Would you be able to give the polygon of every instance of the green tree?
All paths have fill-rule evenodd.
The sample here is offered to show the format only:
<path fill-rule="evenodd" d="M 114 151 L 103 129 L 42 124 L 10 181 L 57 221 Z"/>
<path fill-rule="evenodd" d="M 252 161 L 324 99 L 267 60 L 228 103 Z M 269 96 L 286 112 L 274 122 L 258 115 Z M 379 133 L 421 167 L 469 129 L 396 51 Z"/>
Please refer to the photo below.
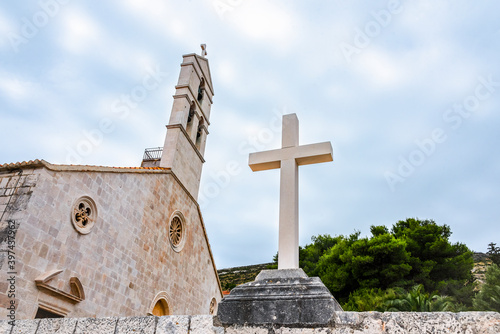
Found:
<path fill-rule="evenodd" d="M 411 254 L 409 263 L 413 267 L 409 275 L 415 284 L 423 284 L 426 290 L 433 290 L 440 281 L 447 280 L 451 277 L 456 277 L 460 279 L 468 278 L 473 265 L 472 253 L 465 245 L 458 243 L 452 244 L 448 241 L 451 234 L 450 226 L 444 225 L 440 226 L 431 220 L 419 220 L 410 218 L 404 221 L 400 221 L 393 226 L 392 234 L 396 237 L 407 241 L 407 249 Z"/>
<path fill-rule="evenodd" d="M 473 287 L 471 283 L 464 286 L 467 282 L 472 282 L 471 271 L 474 263 L 471 251 L 464 244 L 458 243 L 452 244 L 448 241 L 451 234 L 450 226 L 444 225 L 438 225 L 432 220 L 419 220 L 410 218 L 396 223 L 392 229 L 392 233 L 396 238 L 405 240 L 407 244 L 407 251 L 411 254 L 409 264 L 412 268 L 407 277 L 408 285 L 414 285 L 423 284 L 425 291 L 437 291 L 441 294 L 461 295 L 459 302 L 470 304 L 473 294 Z"/>
<path fill-rule="evenodd" d="M 497 264 L 492 264 L 486 272 L 486 280 L 480 291 L 476 296 L 473 301 L 474 309 L 482 311 L 493 311 L 500 312 L 500 268 Z"/>
<path fill-rule="evenodd" d="M 448 241 L 452 230 L 446 225 L 441 226 L 430 220 L 405 219 L 393 225 L 391 230 L 384 226 L 371 226 L 371 237 L 360 238 L 360 231 L 347 236 L 339 236 L 321 235 L 312 239 L 313 243 L 300 249 L 300 265 L 309 276 L 319 276 L 325 284 L 339 301 L 345 304 L 349 303 L 352 308 L 362 308 L 360 298 L 378 289 L 384 291 L 390 288 L 410 289 L 416 285 L 423 285 L 424 291 L 434 291 L 439 295 L 452 296 L 459 304 L 472 305 L 473 289 L 471 271 L 473 264 L 472 252 L 464 245 L 459 243 L 453 244 Z M 357 294 L 357 290 L 366 290 Z"/>
<path fill-rule="evenodd" d="M 335 296 L 341 300 L 346 300 L 350 293 L 360 288 L 379 288 L 384 290 L 399 283 L 412 268 L 408 264 L 409 255 L 405 249 L 406 245 L 404 241 L 397 239 L 389 233 L 379 233 L 379 229 L 373 226 L 372 231 L 376 234 L 369 238 L 359 238 L 359 231 L 347 237 L 338 237 L 337 243 L 321 257 L 315 270 L 326 285 Z"/>
<path fill-rule="evenodd" d="M 500 265 L 500 247 L 496 247 L 496 243 L 491 242 L 488 246 L 488 250 L 487 253 L 492 262 L 498 265 Z"/>
<path fill-rule="evenodd" d="M 299 246 L 299 266 L 310 276 L 317 276 L 318 274 L 316 271 L 318 262 L 321 256 L 327 251 L 343 239 L 340 237 L 332 237 L 328 234 L 323 235 L 313 236 L 311 239 L 313 244 L 307 245 L 303 248 Z"/>

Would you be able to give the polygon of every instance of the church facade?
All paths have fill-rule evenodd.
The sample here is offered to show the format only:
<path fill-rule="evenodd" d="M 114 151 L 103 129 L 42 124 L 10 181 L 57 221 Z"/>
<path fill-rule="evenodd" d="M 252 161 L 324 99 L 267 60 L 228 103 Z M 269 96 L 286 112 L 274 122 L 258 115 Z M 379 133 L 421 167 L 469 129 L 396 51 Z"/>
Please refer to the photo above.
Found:
<path fill-rule="evenodd" d="M 203 162 L 213 94 L 213 88 L 207 59 L 202 55 L 184 54 L 164 146 L 156 151 L 147 151 L 141 167 L 109 167 L 78 165 L 56 165 L 40 160 L 0 165 L 0 318 L 7 319 L 14 314 L 16 319 L 26 319 L 50 317 L 91 317 L 184 314 L 215 314 L 222 295 L 220 284 L 197 198 Z"/>

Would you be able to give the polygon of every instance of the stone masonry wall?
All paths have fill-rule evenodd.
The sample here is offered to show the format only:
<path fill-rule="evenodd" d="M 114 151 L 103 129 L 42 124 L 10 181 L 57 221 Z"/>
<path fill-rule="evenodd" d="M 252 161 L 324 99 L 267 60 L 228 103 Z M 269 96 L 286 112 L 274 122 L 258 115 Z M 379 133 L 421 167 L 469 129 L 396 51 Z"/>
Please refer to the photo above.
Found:
<path fill-rule="evenodd" d="M 222 297 L 198 207 L 172 175 L 166 171 L 142 172 L 127 171 L 105 172 L 92 170 L 84 171 L 55 171 L 41 167 L 23 169 L 22 179 L 18 182 L 17 197 L 13 199 L 1 223 L 5 234 L 8 221 L 15 222 L 17 233 L 15 237 L 16 275 L 15 283 L 16 319 L 33 319 L 40 305 L 62 311 L 69 317 L 145 316 L 150 312 L 156 295 L 161 292 L 166 297 L 170 314 L 209 314 L 211 299 L 215 298 L 218 303 Z M 78 234 L 71 221 L 72 206 L 80 196 L 89 196 L 95 201 L 98 213 L 97 221 L 89 234 Z M 67 293 L 72 292 L 69 283 L 71 277 L 78 277 L 85 292 L 85 300 L 74 303 L 37 287 L 34 280 L 40 275 L 56 268 L 64 271 L 47 283 L 53 287 Z M 171 216 L 179 210 L 185 218 L 186 241 L 182 250 L 176 253 L 169 243 L 168 227 Z M 6 260 L 4 255 L 0 261 L 0 319 L 7 319 L 9 305 Z M 16 173 L 0 174 L 0 192 L 4 197 L 14 193 L 11 187 L 18 177 Z M 0 249 L 6 250 L 6 240 L 1 240 Z"/>
<path fill-rule="evenodd" d="M 18 226 L 9 219 L 14 214 L 21 212 L 26 209 L 32 194 L 33 189 L 36 185 L 37 181 L 37 176 L 32 168 L 31 170 L 19 170 L 0 173 L 0 271 L 2 274 L 9 271 L 7 267 L 8 261 L 9 241 L 8 243 L 9 230 L 16 230 Z M 0 289 L 0 305 L 3 306 L 9 305 L 9 284 L 6 279 L 8 279 L 1 274 Z M 9 229 L 9 220 L 11 224 Z"/>
<path fill-rule="evenodd" d="M 253 327 L 237 326 L 222 327 L 218 322 L 216 317 L 208 316 L 174 316 L 152 317 L 114 318 L 90 318 L 44 319 L 16 321 L 14 328 L 6 321 L 0 321 L 0 334 L 85 334 L 113 334 L 132 333 L 155 334 L 361 334 L 365 333 L 376 334 L 388 333 L 413 334 L 431 333 L 436 334 L 495 334 L 500 333 L 500 314 L 492 312 L 442 313 L 385 313 L 369 312 L 365 313 L 347 312 L 339 312 L 334 315 L 330 327 L 310 328 L 270 326 Z"/>

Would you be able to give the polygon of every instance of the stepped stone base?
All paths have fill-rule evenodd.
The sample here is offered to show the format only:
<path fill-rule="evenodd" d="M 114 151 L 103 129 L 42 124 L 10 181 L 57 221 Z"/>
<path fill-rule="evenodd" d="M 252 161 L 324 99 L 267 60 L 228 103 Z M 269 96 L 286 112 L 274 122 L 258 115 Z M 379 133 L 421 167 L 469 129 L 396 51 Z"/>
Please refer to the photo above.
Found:
<path fill-rule="evenodd" d="M 258 325 L 269 324 L 315 326 L 328 325 L 335 311 L 344 311 L 318 277 L 308 277 L 302 269 L 285 269 L 283 270 L 264 270 L 257 277 L 255 281 L 241 285 L 233 289 L 230 295 L 225 297 L 220 303 L 218 309 L 218 317 L 223 325 Z"/>

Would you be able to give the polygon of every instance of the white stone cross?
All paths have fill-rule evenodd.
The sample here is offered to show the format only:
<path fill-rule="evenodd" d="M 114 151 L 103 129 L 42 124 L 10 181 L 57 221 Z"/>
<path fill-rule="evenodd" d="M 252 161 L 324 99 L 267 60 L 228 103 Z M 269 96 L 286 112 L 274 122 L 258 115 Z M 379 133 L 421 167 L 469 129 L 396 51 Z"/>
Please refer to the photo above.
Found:
<path fill-rule="evenodd" d="M 330 142 L 299 146 L 299 126 L 296 114 L 283 115 L 282 126 L 282 148 L 263 152 L 251 153 L 249 157 L 249 165 L 252 171 L 258 171 L 281 168 L 280 175 L 280 197 L 279 232 L 278 269 L 299 269 L 299 263 L 298 193 L 298 166 L 333 161 L 332 147 Z"/>

